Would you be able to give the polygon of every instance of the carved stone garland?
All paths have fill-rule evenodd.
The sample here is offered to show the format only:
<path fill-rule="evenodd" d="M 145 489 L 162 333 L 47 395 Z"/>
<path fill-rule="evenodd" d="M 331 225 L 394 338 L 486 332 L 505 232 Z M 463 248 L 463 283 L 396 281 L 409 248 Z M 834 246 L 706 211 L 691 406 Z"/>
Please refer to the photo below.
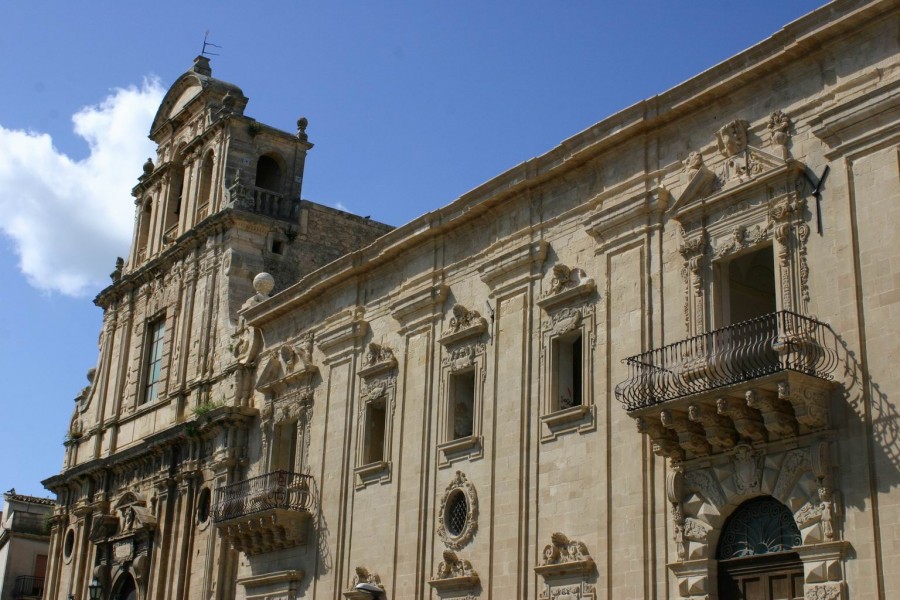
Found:
<path fill-rule="evenodd" d="M 437 518 L 438 524 L 437 533 L 447 547 L 454 551 L 458 551 L 471 541 L 477 531 L 478 507 L 478 500 L 476 491 L 474 486 L 461 471 L 456 471 L 454 476 L 446 488 L 440 502 Z M 455 535 L 449 531 L 446 523 L 448 502 L 450 498 L 459 493 L 464 495 L 467 508 L 465 522 L 459 534 Z"/>

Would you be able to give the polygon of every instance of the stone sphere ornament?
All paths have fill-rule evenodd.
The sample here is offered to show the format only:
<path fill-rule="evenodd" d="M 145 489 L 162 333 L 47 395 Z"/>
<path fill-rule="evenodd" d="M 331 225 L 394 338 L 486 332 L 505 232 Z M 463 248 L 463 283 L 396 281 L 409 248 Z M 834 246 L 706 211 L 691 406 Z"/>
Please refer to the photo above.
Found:
<path fill-rule="evenodd" d="M 269 296 L 275 285 L 274 277 L 270 274 L 265 272 L 261 272 L 253 279 L 253 286 L 256 292 L 264 296 Z"/>

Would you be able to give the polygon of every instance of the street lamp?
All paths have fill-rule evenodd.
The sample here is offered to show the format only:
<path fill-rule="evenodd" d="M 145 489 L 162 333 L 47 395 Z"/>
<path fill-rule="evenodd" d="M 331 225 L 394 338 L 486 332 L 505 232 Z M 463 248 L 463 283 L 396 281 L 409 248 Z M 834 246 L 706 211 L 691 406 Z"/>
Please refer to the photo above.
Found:
<path fill-rule="evenodd" d="M 100 600 L 102 593 L 102 588 L 98 578 L 95 577 L 92 582 L 88 587 L 89 596 L 90 600 Z"/>
<path fill-rule="evenodd" d="M 361 582 L 363 583 L 358 583 L 355 587 L 356 590 L 361 591 L 367 593 L 371 595 L 373 600 L 378 600 L 382 597 L 383 591 L 380 587 L 374 585 L 367 582 Z"/>

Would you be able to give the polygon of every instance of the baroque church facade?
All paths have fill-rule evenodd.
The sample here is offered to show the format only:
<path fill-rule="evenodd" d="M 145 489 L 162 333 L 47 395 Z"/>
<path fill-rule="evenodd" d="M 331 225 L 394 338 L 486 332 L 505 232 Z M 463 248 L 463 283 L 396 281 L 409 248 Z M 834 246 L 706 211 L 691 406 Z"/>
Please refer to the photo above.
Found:
<path fill-rule="evenodd" d="M 136 214 L 132 249 L 95 300 L 104 312 L 98 361 L 74 406 L 62 471 L 43 482 L 56 496 L 44 598 L 263 600 L 369 598 L 357 584 L 376 586 L 390 599 L 807 598 L 882 599 L 900 596 L 900 435 L 895 390 L 900 390 L 900 246 L 894 233 L 900 228 L 900 6 L 889 0 L 838 0 L 790 24 L 766 40 L 673 89 L 621 111 L 442 207 L 396 228 L 300 199 L 306 156 L 312 147 L 302 118 L 295 134 L 269 127 L 243 114 L 248 101 L 240 88 L 214 78 L 204 56 L 172 85 L 149 132 L 158 147 L 133 190 Z"/>

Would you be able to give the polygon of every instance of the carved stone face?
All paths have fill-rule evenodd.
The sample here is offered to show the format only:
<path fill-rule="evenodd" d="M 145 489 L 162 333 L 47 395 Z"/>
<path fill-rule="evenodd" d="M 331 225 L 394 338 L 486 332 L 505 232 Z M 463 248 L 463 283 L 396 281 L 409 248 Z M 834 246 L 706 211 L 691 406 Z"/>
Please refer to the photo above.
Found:
<path fill-rule="evenodd" d="M 746 121 L 735 120 L 729 123 L 718 130 L 717 135 L 719 150 L 726 157 L 731 157 L 741 152 L 745 149 L 747 141 L 746 130 L 747 125 Z"/>

